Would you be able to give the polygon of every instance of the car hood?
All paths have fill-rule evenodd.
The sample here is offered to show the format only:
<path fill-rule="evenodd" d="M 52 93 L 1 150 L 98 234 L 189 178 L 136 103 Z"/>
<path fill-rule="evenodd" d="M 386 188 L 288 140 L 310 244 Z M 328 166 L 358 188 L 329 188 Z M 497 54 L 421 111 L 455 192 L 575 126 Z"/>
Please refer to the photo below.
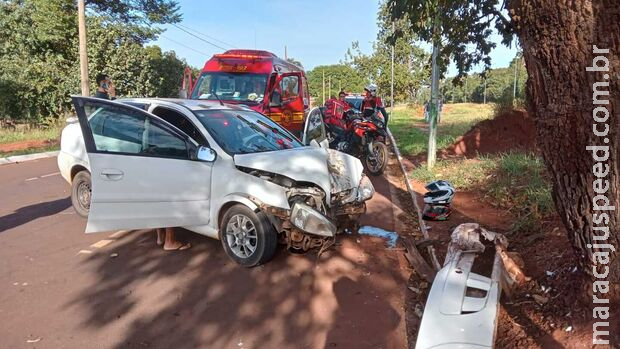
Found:
<path fill-rule="evenodd" d="M 238 154 L 234 156 L 234 162 L 236 166 L 254 169 L 277 174 L 290 178 L 298 182 L 305 182 L 314 183 L 324 190 L 327 196 L 327 202 L 331 202 L 331 195 L 339 192 L 357 187 L 362 177 L 363 167 L 359 159 L 344 153 L 335 150 L 316 147 L 303 147 L 278 151 L 247 154 Z"/>

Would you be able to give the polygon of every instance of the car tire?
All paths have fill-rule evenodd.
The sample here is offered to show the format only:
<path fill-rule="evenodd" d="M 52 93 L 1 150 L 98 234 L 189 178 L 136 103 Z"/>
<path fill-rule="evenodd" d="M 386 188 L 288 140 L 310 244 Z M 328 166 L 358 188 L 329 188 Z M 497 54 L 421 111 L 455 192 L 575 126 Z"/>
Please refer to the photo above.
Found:
<path fill-rule="evenodd" d="M 89 172 L 85 170 L 82 170 L 75 175 L 72 181 L 71 195 L 71 199 L 72 205 L 77 214 L 83 218 L 87 218 L 89 213 L 91 196 L 91 176 Z"/>
<path fill-rule="evenodd" d="M 267 262 L 272 259 L 275 253 L 277 245 L 277 233 L 263 212 L 255 212 L 246 206 L 238 204 L 229 208 L 224 215 L 220 225 L 219 237 L 223 247 L 228 256 L 240 265 L 247 267 L 253 267 Z"/>

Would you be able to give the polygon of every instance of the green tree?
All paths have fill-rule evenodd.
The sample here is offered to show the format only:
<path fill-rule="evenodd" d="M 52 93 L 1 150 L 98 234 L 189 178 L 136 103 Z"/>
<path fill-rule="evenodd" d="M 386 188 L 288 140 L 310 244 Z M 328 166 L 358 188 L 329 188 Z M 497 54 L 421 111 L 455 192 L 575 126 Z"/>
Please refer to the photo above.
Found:
<path fill-rule="evenodd" d="M 594 209 L 594 193 L 592 186 L 598 178 L 593 173 L 594 160 L 585 147 L 596 145 L 610 149 L 613 154 L 605 164 L 610 167 L 606 178 L 610 184 L 604 196 L 609 199 L 609 206 L 620 207 L 620 118 L 618 99 L 611 98 L 607 106 L 609 128 L 605 136 L 595 136 L 592 131 L 593 85 L 604 80 L 610 83 L 603 91 L 620 91 L 620 79 L 605 80 L 605 72 L 587 71 L 596 56 L 604 54 L 593 52 L 594 47 L 610 50 L 604 56 L 611 62 L 619 62 L 620 24 L 614 14 L 620 13 L 620 2 L 599 0 L 577 0 L 569 3 L 555 0 L 484 0 L 480 1 L 424 0 L 387 0 L 391 16 L 396 19 L 408 18 L 410 27 L 423 41 L 433 40 L 433 27 L 429 25 L 437 15 L 441 26 L 436 28 L 442 39 L 441 56 L 445 63 L 450 58 L 454 60 L 461 77 L 476 64 L 481 63 L 489 67 L 491 62 L 490 52 L 495 46 L 490 37 L 494 28 L 502 35 L 504 44 L 512 43 L 514 33 L 520 40 L 528 75 L 527 90 L 527 108 L 535 122 L 539 146 L 553 182 L 553 197 L 558 212 L 581 261 L 582 268 L 591 275 L 595 271 L 618 285 L 620 281 L 620 259 L 615 251 L 620 250 L 620 209 L 606 212 L 608 235 L 605 242 L 614 246 L 614 251 L 586 247 L 599 243 L 594 238 L 601 236 L 601 231 L 595 232 L 594 214 L 601 214 Z M 595 252 L 602 252 L 609 256 L 608 266 L 595 261 Z"/>
<path fill-rule="evenodd" d="M 428 63 L 430 56 L 414 42 L 417 38 L 409 28 L 406 19 L 391 20 L 386 4 L 381 6 L 378 16 L 379 32 L 373 46 L 373 53 L 368 55 L 362 53 L 357 42 L 354 42 L 347 52 L 345 61 L 361 73 L 365 80 L 370 81 L 377 84 L 380 93 L 384 98 L 389 103 L 391 84 L 391 55 L 392 45 L 394 45 L 394 97 L 396 101 L 411 101 L 417 98 L 424 85 L 428 83 L 430 67 Z M 399 33 L 398 37 L 394 37 L 393 33 Z"/>
<path fill-rule="evenodd" d="M 366 81 L 358 72 L 350 66 L 345 64 L 336 64 L 330 65 L 318 66 L 307 72 L 307 76 L 310 93 L 313 98 L 318 101 L 321 101 L 323 92 L 323 73 L 325 77 L 325 95 L 326 99 L 331 98 L 330 94 L 335 95 L 341 90 L 349 92 L 362 92 Z M 328 81 L 331 81 L 331 91 L 329 91 Z"/>
<path fill-rule="evenodd" d="M 73 0 L 10 0 L 0 2 L 0 88 L 0 117 L 36 121 L 47 116 L 58 116 L 71 110 L 69 95 L 79 93 L 79 67 L 78 63 L 76 6 Z M 88 53 L 90 64 L 90 77 L 93 81 L 97 73 L 106 72 L 116 81 L 119 95 L 174 97 L 178 95 L 178 89 L 185 61 L 178 58 L 174 52 L 163 52 L 156 46 L 144 48 L 144 42 L 158 33 L 158 29 L 144 23 L 156 23 L 145 19 L 129 22 L 106 15 L 99 15 L 91 9 L 87 18 L 89 37 Z"/>
<path fill-rule="evenodd" d="M 293 58 L 289 57 L 286 60 L 286 61 L 299 67 L 303 69 L 303 66 L 301 62 Z"/>

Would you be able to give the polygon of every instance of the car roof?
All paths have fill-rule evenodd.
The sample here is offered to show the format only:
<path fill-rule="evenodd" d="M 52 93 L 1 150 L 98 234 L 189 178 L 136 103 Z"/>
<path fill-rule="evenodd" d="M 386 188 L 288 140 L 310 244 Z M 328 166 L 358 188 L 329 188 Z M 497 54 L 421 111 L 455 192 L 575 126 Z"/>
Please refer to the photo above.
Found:
<path fill-rule="evenodd" d="M 151 104 L 159 102 L 165 102 L 179 105 L 187 108 L 193 111 L 210 110 L 242 110 L 246 111 L 251 109 L 245 105 L 241 105 L 222 103 L 216 100 L 198 100 L 190 99 L 168 98 L 123 98 L 116 101 L 123 103 L 138 103 Z"/>

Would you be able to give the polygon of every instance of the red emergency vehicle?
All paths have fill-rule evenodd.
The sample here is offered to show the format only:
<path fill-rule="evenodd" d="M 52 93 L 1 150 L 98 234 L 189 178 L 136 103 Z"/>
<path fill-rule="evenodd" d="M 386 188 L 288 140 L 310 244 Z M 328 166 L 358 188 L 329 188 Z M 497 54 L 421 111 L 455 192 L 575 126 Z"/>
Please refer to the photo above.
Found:
<path fill-rule="evenodd" d="M 303 69 L 280 58 L 274 54 L 266 51 L 256 50 L 234 49 L 215 55 L 207 61 L 193 88 L 191 99 L 199 99 L 220 100 L 226 103 L 243 104 L 254 110 L 264 114 L 287 129 L 298 135 L 303 131 L 303 125 L 305 116 L 309 110 L 310 102 L 307 80 Z"/>

